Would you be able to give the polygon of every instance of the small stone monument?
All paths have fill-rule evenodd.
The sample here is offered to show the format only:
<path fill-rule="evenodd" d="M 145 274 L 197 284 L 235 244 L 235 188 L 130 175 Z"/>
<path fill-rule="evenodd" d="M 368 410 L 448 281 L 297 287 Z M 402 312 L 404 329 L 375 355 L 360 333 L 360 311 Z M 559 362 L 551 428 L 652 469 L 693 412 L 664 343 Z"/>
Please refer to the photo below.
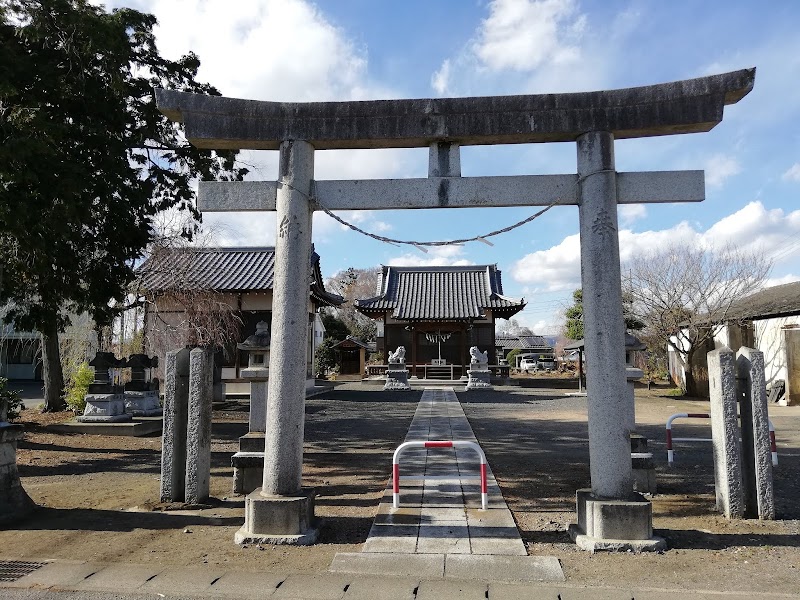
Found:
<path fill-rule="evenodd" d="M 256 331 L 243 342 L 237 345 L 238 349 L 248 352 L 248 368 L 241 370 L 241 376 L 250 381 L 250 408 L 248 433 L 239 438 L 240 445 L 239 452 L 233 455 L 231 463 L 234 470 L 233 493 L 238 494 L 248 494 L 262 485 L 263 473 L 268 388 L 270 337 L 269 324 L 261 320 L 256 326 Z"/>
<path fill-rule="evenodd" d="M 164 412 L 160 405 L 158 391 L 153 385 L 150 375 L 150 369 L 158 367 L 158 357 L 149 357 L 143 354 L 133 354 L 122 365 L 131 369 L 131 380 L 124 387 L 124 400 L 125 412 L 131 416 L 144 417 L 161 416 Z"/>
<path fill-rule="evenodd" d="M 83 415 L 77 417 L 78 422 L 102 422 L 107 423 L 131 421 L 131 415 L 125 413 L 125 405 L 123 395 L 114 384 L 110 374 L 110 370 L 120 366 L 122 362 L 109 352 L 97 352 L 96 356 L 88 364 L 94 368 L 94 381 L 89 386 L 85 399 L 86 405 Z"/>
<path fill-rule="evenodd" d="M 28 515 L 36 506 L 23 488 L 19 476 L 16 461 L 17 442 L 23 435 L 23 426 L 6 422 L 8 407 L 6 401 L 0 398 L 0 525 L 8 523 L 15 523 L 20 519 Z"/>
<path fill-rule="evenodd" d="M 470 347 L 470 367 L 467 372 L 468 376 L 468 381 L 466 386 L 466 390 L 477 389 L 491 389 L 491 374 L 488 365 L 488 351 L 481 352 L 477 346 Z"/>
<path fill-rule="evenodd" d="M 405 346 L 399 346 L 396 351 L 389 354 L 388 361 L 388 367 L 386 373 L 386 382 L 384 386 L 384 390 L 409 390 L 410 386 L 408 382 L 408 371 L 405 364 Z"/>

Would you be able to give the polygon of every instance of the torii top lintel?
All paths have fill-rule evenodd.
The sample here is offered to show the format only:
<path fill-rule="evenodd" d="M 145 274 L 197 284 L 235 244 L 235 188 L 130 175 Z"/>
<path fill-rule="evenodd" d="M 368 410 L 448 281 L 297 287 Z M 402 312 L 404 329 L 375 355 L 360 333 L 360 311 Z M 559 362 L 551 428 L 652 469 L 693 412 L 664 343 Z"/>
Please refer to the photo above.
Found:
<path fill-rule="evenodd" d="M 197 147 L 211 149 L 278 149 L 283 140 L 305 140 L 318 149 L 425 147 L 436 141 L 447 141 L 465 145 L 529 143 L 571 141 L 588 131 L 609 131 L 618 139 L 709 131 L 722 120 L 724 105 L 738 103 L 754 86 L 755 67 L 717 75 L 635 88 L 576 93 L 454 98 L 293 103 L 248 100 L 156 89 L 157 106 L 170 119 L 184 123 L 188 140 Z"/>

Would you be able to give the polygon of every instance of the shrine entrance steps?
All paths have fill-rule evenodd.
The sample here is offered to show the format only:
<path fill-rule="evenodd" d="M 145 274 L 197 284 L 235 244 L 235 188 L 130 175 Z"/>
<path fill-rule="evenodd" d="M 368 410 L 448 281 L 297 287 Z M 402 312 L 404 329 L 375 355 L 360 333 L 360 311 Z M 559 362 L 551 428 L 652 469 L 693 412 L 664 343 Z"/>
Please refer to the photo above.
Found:
<path fill-rule="evenodd" d="M 483 579 L 487 578 L 514 581 L 564 581 L 564 576 L 557 557 L 528 556 L 514 521 L 490 468 L 487 468 L 488 509 L 481 510 L 480 477 L 480 461 L 476 452 L 469 448 L 409 448 L 400 457 L 400 508 L 393 508 L 392 482 L 390 478 L 369 535 L 360 553 L 337 553 L 330 567 L 331 571 L 352 573 Z M 454 391 L 451 387 L 426 389 L 418 405 L 405 441 L 477 441 Z"/>

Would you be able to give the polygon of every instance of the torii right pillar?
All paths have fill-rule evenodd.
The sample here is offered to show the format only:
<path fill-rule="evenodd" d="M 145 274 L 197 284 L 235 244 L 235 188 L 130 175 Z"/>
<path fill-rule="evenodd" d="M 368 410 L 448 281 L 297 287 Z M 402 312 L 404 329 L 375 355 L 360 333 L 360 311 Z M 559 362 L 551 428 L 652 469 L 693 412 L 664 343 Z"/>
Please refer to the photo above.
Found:
<path fill-rule="evenodd" d="M 578 524 L 570 526 L 570 534 L 578 546 L 586 550 L 658 550 L 666 547 L 665 539 L 652 535 L 652 505 L 643 495 L 633 492 L 630 434 L 635 426 L 634 398 L 627 389 L 625 351 L 617 213 L 617 189 L 613 133 L 593 130 L 577 138 L 582 289 L 583 293 L 585 350 L 590 368 L 587 373 L 589 441 L 591 490 L 578 490 L 576 495 Z"/>

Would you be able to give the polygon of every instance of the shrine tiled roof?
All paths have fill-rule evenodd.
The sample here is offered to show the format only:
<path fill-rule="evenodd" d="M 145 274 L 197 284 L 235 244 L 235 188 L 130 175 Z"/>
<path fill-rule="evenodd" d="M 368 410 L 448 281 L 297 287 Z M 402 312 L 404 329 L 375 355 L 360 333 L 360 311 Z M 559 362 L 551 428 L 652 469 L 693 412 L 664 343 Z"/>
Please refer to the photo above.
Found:
<path fill-rule="evenodd" d="M 240 248 L 187 248 L 165 249 L 150 257 L 136 269 L 137 277 L 135 285 L 140 293 L 160 294 L 172 289 L 189 290 L 206 290 L 218 292 L 239 293 L 272 290 L 274 283 L 275 247 L 244 247 Z M 342 305 L 344 299 L 325 290 L 320 270 L 320 256 L 312 251 L 310 294 L 317 303 L 332 306 Z"/>
<path fill-rule="evenodd" d="M 356 308 L 363 313 L 374 317 L 381 313 L 387 313 L 393 318 L 411 321 L 437 321 L 478 319 L 486 316 L 486 311 L 490 309 L 495 316 L 507 318 L 520 311 L 525 305 L 524 300 L 505 297 L 502 292 L 501 273 L 494 264 L 473 266 L 408 267 L 383 266 L 376 297 L 355 301 Z"/>

